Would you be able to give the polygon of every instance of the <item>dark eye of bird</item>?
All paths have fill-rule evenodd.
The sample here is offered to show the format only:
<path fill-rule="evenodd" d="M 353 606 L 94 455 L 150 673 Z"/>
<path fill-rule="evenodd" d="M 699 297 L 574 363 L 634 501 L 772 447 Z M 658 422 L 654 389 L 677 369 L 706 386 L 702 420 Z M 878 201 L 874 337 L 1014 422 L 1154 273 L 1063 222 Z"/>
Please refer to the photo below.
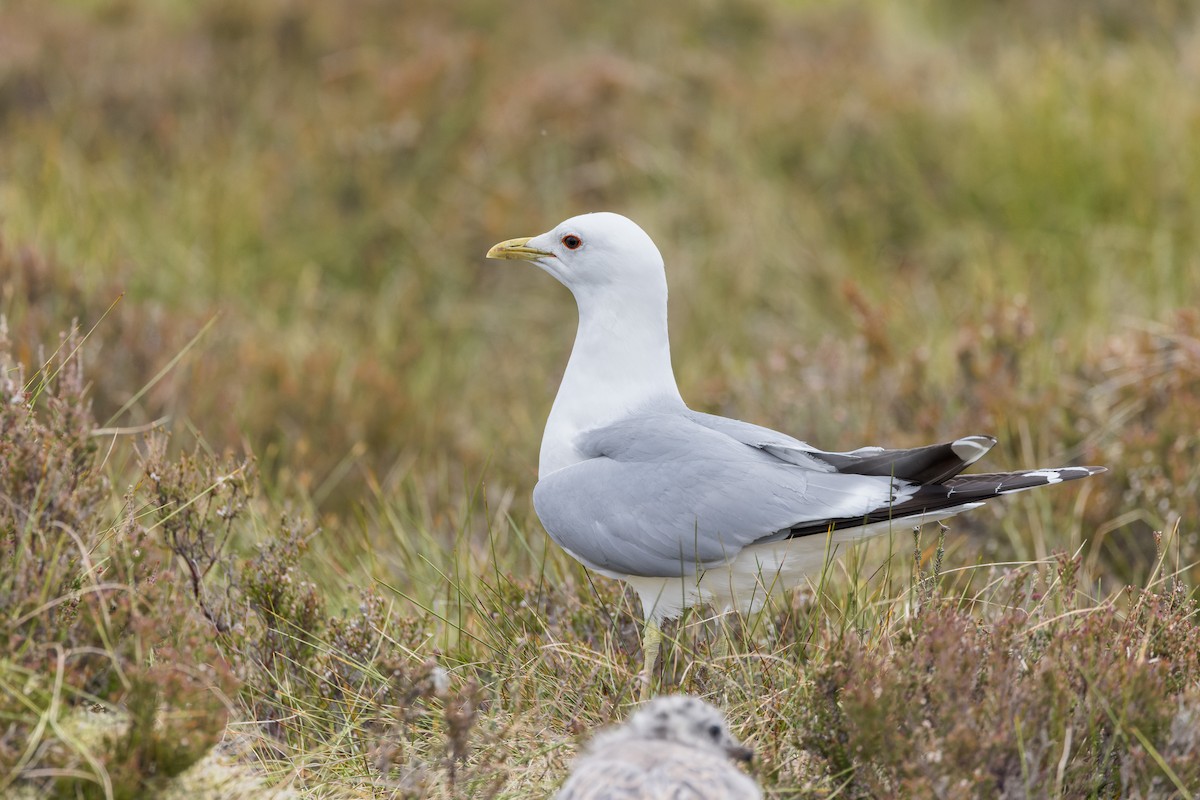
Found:
<path fill-rule="evenodd" d="M 708 729 L 708 733 L 714 740 L 719 739 L 721 734 L 721 730 L 720 726 L 713 724 Z"/>
<path fill-rule="evenodd" d="M 562 242 L 569 250 L 577 250 L 582 244 L 582 240 L 577 236 L 573 234 L 569 234 L 562 237 Z"/>

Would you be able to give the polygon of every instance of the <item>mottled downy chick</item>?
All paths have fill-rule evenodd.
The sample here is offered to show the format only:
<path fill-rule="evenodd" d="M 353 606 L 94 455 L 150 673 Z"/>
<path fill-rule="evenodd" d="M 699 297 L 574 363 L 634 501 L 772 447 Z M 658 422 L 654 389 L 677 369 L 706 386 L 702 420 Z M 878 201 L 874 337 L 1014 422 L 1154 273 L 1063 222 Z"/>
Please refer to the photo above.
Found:
<path fill-rule="evenodd" d="M 667 696 L 655 698 L 633 714 L 625 723 L 598 734 L 576 761 L 572 773 L 557 796 L 557 800 L 761 800 L 762 794 L 756 783 L 733 764 L 731 760 L 750 761 L 753 753 L 732 736 L 722 713 L 709 703 L 692 696 Z"/>

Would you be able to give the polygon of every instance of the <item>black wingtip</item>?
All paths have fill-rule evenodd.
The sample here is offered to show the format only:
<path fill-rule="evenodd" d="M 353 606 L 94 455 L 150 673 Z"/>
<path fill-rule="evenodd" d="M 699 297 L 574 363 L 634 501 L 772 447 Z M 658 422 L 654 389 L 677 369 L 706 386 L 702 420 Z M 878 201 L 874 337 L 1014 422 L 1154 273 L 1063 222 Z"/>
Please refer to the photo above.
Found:
<path fill-rule="evenodd" d="M 1073 480 L 1082 478 L 1101 473 L 1107 472 L 1108 468 L 1104 466 L 1069 466 L 1037 471 L 1042 472 L 1055 472 L 1060 474 L 1063 480 Z"/>
<path fill-rule="evenodd" d="M 967 505 L 972 507 L 992 498 L 1088 477 L 1108 471 L 1104 466 L 1071 466 L 998 473 L 981 473 L 957 475 L 947 479 L 943 483 L 921 485 L 909 499 L 868 513 L 862 517 L 835 519 L 811 522 L 791 528 L 792 537 L 826 533 L 832 529 L 852 528 L 878 522 L 891 521 L 902 524 L 907 517 L 917 517 L 944 509 Z"/>
<path fill-rule="evenodd" d="M 983 488 L 990 484 L 995 484 L 991 490 L 996 495 L 1013 493 L 1046 485 L 1052 485 L 1084 478 L 1107 471 L 1107 467 L 1093 466 L 1070 466 L 1066 467 L 1044 468 L 1005 473 L 962 475 L 946 481 L 946 485 L 954 487 L 958 491 Z"/>

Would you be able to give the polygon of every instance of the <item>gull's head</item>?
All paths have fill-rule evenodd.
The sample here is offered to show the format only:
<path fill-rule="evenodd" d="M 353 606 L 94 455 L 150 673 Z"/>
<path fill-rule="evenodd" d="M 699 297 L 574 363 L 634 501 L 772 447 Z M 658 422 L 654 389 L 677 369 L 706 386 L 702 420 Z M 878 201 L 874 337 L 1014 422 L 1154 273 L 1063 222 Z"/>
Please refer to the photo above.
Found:
<path fill-rule="evenodd" d="M 561 223 L 552 230 L 534 237 L 512 239 L 493 246 L 487 253 L 487 258 L 531 261 L 563 283 L 577 295 L 605 287 L 615 287 L 631 289 L 665 288 L 662 256 L 653 241 L 636 223 L 621 215 L 607 212 L 596 212 L 573 217 Z"/>
<path fill-rule="evenodd" d="M 731 733 L 723 715 L 716 707 L 696 697 L 684 695 L 656 697 L 632 715 L 625 726 L 631 738 L 661 740 L 705 750 L 716 750 L 735 760 L 750 761 L 754 752 L 739 742 Z"/>

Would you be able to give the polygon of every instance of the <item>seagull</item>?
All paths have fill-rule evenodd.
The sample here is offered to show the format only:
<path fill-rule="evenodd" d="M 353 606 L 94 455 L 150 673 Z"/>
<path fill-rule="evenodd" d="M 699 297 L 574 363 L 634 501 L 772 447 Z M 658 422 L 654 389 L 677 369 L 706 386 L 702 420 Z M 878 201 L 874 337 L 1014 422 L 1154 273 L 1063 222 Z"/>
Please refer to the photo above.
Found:
<path fill-rule="evenodd" d="M 730 760 L 750 762 L 754 753 L 733 737 L 721 712 L 709 703 L 691 695 L 659 696 L 637 710 L 626 723 L 597 735 L 576 762 L 571 773 L 555 800 L 659 800 L 663 798 L 694 798 L 698 800 L 761 800 L 762 794 L 756 782 L 736 767 Z"/>
<path fill-rule="evenodd" d="M 909 449 L 864 448 L 832 453 L 763 426 L 692 410 L 683 402 L 672 368 L 667 321 L 667 284 L 663 258 L 651 238 L 634 222 L 616 213 L 598 212 L 572 217 L 542 235 L 504 241 L 489 249 L 487 258 L 530 261 L 568 287 L 577 302 L 579 323 L 574 345 L 542 437 L 537 483 L 533 495 L 535 511 L 550 537 L 572 556 L 597 573 L 628 582 L 640 597 L 644 620 L 641 700 L 646 700 L 662 640 L 661 624 L 693 606 L 709 604 L 722 612 L 754 613 L 772 591 L 796 586 L 822 571 L 836 546 L 940 520 L 978 507 L 990 498 L 1098 474 L 1104 467 L 1076 466 L 998 473 L 961 475 L 997 442 L 992 436 L 968 435 L 950 442 Z"/>

